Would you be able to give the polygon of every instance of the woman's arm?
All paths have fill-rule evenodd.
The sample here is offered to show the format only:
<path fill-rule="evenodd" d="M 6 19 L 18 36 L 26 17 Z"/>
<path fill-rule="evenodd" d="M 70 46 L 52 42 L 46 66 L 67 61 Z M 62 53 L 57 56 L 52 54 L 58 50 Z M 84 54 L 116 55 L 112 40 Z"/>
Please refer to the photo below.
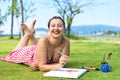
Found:
<path fill-rule="evenodd" d="M 63 48 L 62 53 L 65 55 L 69 56 L 70 54 L 70 42 L 68 38 L 65 38 L 64 44 L 65 42 L 64 46 L 65 45 Z"/>
<path fill-rule="evenodd" d="M 63 64 L 65 66 L 67 63 L 69 59 L 70 51 L 70 43 L 69 39 L 65 38 L 64 45 L 62 50 L 63 56 L 60 57 L 59 62 Z"/>

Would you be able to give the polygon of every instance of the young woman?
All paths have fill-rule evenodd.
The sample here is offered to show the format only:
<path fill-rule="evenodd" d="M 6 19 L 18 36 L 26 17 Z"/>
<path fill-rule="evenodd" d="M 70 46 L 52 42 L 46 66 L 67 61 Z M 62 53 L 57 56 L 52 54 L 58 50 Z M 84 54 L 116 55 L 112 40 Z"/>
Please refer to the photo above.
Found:
<path fill-rule="evenodd" d="M 55 16 L 51 18 L 48 23 L 48 36 L 41 38 L 40 39 L 37 43 L 37 41 L 33 35 L 35 33 L 34 26 L 36 22 L 36 20 L 34 20 L 29 29 L 26 24 L 22 24 L 21 26 L 24 31 L 25 31 L 25 35 L 24 36 L 19 42 L 15 49 L 6 56 L 5 56 L 0 59 L 7 61 L 17 63 L 21 63 L 25 64 L 29 66 L 33 69 L 35 70 L 46 71 L 53 70 L 55 69 L 64 67 L 67 63 L 69 58 L 70 48 L 70 44 L 69 39 L 67 39 L 64 35 L 65 27 L 65 23 L 62 18 L 58 16 Z M 32 45 L 30 46 L 28 46 L 28 41 L 30 40 Z M 62 52 L 62 56 L 61 54 Z"/>

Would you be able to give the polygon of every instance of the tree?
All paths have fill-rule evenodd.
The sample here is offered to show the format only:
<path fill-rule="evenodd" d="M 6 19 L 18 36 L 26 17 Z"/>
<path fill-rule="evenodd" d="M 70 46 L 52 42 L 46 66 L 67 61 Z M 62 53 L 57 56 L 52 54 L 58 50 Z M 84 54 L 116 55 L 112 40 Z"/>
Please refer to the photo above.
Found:
<path fill-rule="evenodd" d="M 11 16 L 11 34 L 10 39 L 13 39 L 13 28 L 14 20 L 14 16 L 16 16 L 16 18 L 19 17 L 19 10 L 17 4 L 18 6 L 17 1 L 18 0 L 12 0 L 12 3 L 10 8 Z"/>
<path fill-rule="evenodd" d="M 12 0 L 12 2 L 10 6 L 8 6 L 8 11 L 7 9 L 6 14 L 7 15 L 3 16 L 7 18 L 10 14 L 11 16 L 11 27 L 10 34 L 11 32 L 10 36 L 10 40 L 11 39 L 15 38 L 13 36 L 13 30 L 14 26 L 13 28 L 14 24 L 13 26 L 14 22 L 14 15 L 17 19 L 19 16 L 20 12 L 19 11 L 19 7 L 17 1 L 18 0 Z M 8 0 L 8 4 L 10 1 Z M 7 0 L 3 0 L 6 1 L 7 3 Z"/>
<path fill-rule="evenodd" d="M 7 20 L 6 19 L 10 14 L 11 16 L 11 32 L 10 30 L 11 34 L 10 39 L 13 39 L 13 28 L 14 24 L 13 26 L 14 22 L 14 17 L 15 15 L 17 19 L 19 16 L 19 9 L 18 5 L 17 0 L 12 0 L 12 2 L 10 6 L 8 4 L 8 9 L 5 14 L 6 15 L 2 16 L 0 14 L 0 24 L 4 24 L 6 22 L 3 22 Z M 9 0 L 0 0 L 3 1 L 9 3 L 11 1 Z M 9 2 L 7 2 L 7 1 L 8 1 Z"/>
<path fill-rule="evenodd" d="M 55 7 L 56 9 L 57 7 L 57 12 L 61 15 L 66 22 L 66 27 L 67 25 L 66 30 L 66 34 L 70 34 L 70 31 L 73 20 L 76 15 L 83 12 L 81 9 L 83 7 L 85 7 L 91 5 L 94 0 L 85 0 L 87 1 L 84 0 L 84 2 L 81 0 L 53 0 L 53 4 Z"/>
<path fill-rule="evenodd" d="M 0 26 L 4 25 L 4 24 L 6 20 L 7 14 L 2 14 L 1 9 L 0 8 Z"/>
<path fill-rule="evenodd" d="M 0 16 L 0 21 L 2 25 L 3 21 L 1 19 L 4 19 L 4 17 L 9 17 L 7 16 L 11 15 L 11 34 L 10 39 L 13 39 L 13 32 L 14 26 L 13 28 L 14 24 L 14 16 L 17 18 L 21 17 L 21 23 L 24 23 L 24 20 L 27 20 L 28 17 L 32 15 L 27 14 L 30 13 L 30 14 L 35 10 L 34 5 L 32 1 L 26 0 L 24 4 L 22 0 L 12 0 L 12 3 L 10 6 L 7 7 L 9 7 L 7 11 L 5 16 L 1 17 L 1 14 Z M 22 29 L 20 29 L 21 34 L 21 38 L 24 34 L 24 33 Z M 23 12 L 24 10 L 26 14 L 24 18 L 23 15 L 24 15 Z M 2 0 L 4 1 L 8 2 L 6 1 L 10 2 L 11 0 Z M 25 4 L 25 6 L 22 5 Z M 31 6 L 33 7 L 30 7 Z M 20 17 L 20 15 L 21 15 L 21 16 Z"/>
<path fill-rule="evenodd" d="M 35 8 L 31 8 L 29 7 L 29 9 L 25 9 L 28 8 L 27 6 L 31 6 L 31 5 L 33 6 L 34 4 L 32 2 L 29 1 L 30 3 L 25 6 L 23 6 L 24 5 L 23 0 L 17 1 L 17 0 L 12 0 L 12 8 L 10 9 L 12 13 L 11 14 L 12 17 L 11 17 L 11 40 L 13 38 L 13 21 L 14 21 L 14 15 L 16 16 L 17 19 L 20 16 L 20 25 L 21 23 L 24 23 L 24 20 L 27 20 L 28 17 L 29 17 L 29 15 L 25 15 L 25 17 L 24 17 L 24 10 L 26 13 L 27 14 L 27 12 L 31 11 L 32 13 L 33 9 L 35 10 Z M 23 37 L 24 34 L 24 32 L 22 28 L 20 28 L 20 37 Z M 26 1 L 27 2 L 27 1 Z M 32 11 L 31 10 L 32 10 Z"/>
<path fill-rule="evenodd" d="M 33 2 L 29 0 L 28 1 L 26 0 L 24 4 L 23 0 L 20 0 L 20 24 L 23 23 L 24 23 L 24 20 L 25 22 L 28 18 L 28 17 L 32 16 L 31 13 L 35 11 L 37 9 L 35 8 L 34 7 L 34 0 Z M 21 27 L 20 32 L 21 32 L 20 37 L 23 37 L 24 36 L 24 32 L 22 28 Z M 30 15 L 28 14 L 29 12 L 30 14 Z M 25 5 L 25 6 L 24 7 L 24 5 Z M 32 7 L 31 8 L 31 6 L 32 6 Z M 24 15 L 24 13 L 25 13 L 25 14 Z M 34 14 L 33 15 L 34 17 Z"/>
<path fill-rule="evenodd" d="M 24 1 L 20 0 L 20 13 L 21 11 L 20 16 L 21 16 L 20 21 L 21 21 L 20 24 L 23 23 L 24 23 L 24 19 L 23 12 L 24 11 L 23 8 L 23 2 Z M 23 29 L 21 27 L 20 31 L 21 33 L 20 37 L 23 37 L 24 33 Z"/>
<path fill-rule="evenodd" d="M 4 24 L 4 18 L 5 20 L 4 16 L 1 15 L 1 9 L 0 11 L 0 26 Z"/>

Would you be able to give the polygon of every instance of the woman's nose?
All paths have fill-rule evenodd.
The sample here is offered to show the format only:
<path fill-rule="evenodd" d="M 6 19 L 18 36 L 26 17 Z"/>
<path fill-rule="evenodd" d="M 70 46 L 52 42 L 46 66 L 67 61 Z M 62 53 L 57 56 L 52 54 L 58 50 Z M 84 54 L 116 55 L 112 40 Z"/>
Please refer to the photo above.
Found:
<path fill-rule="evenodd" d="M 54 29 L 58 29 L 57 25 L 56 27 L 55 25 Z"/>

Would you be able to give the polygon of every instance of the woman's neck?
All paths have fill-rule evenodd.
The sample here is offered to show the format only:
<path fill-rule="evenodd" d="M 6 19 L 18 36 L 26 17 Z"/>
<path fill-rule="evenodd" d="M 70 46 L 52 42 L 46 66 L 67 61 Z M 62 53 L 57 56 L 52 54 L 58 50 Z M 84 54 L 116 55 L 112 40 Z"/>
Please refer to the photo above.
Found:
<path fill-rule="evenodd" d="M 55 38 L 48 36 L 48 39 L 49 43 L 53 48 L 58 47 L 61 43 L 63 39 L 63 36 L 62 36 L 59 38 Z"/>

